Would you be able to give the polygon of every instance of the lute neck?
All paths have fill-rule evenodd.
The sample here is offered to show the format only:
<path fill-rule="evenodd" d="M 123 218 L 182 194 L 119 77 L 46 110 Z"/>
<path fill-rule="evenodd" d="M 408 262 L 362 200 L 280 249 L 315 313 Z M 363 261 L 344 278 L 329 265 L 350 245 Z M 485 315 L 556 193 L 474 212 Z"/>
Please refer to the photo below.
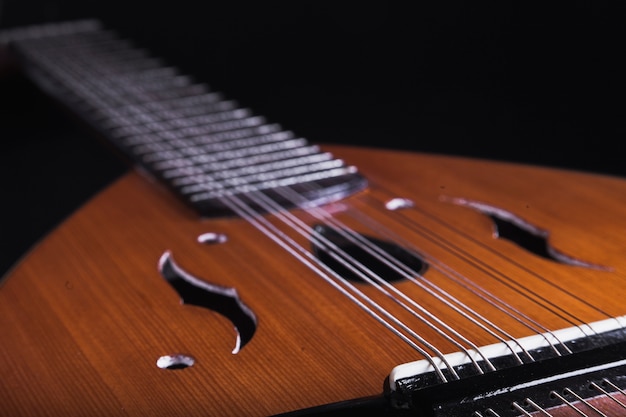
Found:
<path fill-rule="evenodd" d="M 366 187 L 366 182 L 356 169 L 291 132 L 216 92 L 204 83 L 199 83 L 115 34 L 102 28 L 99 22 L 90 20 L 65 24 L 49 25 L 3 34 L 2 40 L 11 46 L 26 74 L 45 91 L 80 117 L 133 161 L 166 185 L 203 216 L 220 215 L 229 212 L 225 199 L 237 198 L 254 207 L 253 194 L 264 193 L 283 206 L 319 204 L 341 199 Z M 285 198 L 286 190 L 293 197 Z"/>

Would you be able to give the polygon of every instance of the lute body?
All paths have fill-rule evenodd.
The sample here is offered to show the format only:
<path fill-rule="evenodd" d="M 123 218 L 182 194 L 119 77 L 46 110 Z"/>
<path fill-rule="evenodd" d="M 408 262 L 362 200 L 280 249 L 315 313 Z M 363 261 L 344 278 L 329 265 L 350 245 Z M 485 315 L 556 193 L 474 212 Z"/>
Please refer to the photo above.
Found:
<path fill-rule="evenodd" d="M 380 393 L 385 378 L 394 366 L 420 357 L 299 263 L 239 218 L 202 220 L 158 185 L 133 171 L 93 199 L 34 248 L 6 277 L 0 292 L 0 328 L 2 332 L 2 407 L 4 415 L 80 415 L 91 409 L 101 415 L 267 415 Z M 524 166 L 368 149 L 336 148 L 335 152 L 361 167 L 373 185 L 369 190 L 346 200 L 335 216 L 342 218 L 354 209 L 363 210 L 410 242 L 417 239 L 402 222 L 428 223 L 424 218 L 408 210 L 402 213 L 384 210 L 384 202 L 393 195 L 409 198 L 453 227 L 571 291 L 597 303 L 611 315 L 624 313 L 624 268 L 626 183 L 621 179 Z M 232 354 L 235 337 L 232 324 L 217 313 L 179 303 L 179 297 L 158 273 L 158 261 L 166 250 L 187 270 L 214 283 L 237 288 L 242 299 L 258 315 L 258 329 L 252 341 L 237 354 Z M 550 231 L 550 243 L 561 250 L 613 269 L 608 271 L 560 265 L 539 258 L 506 241 L 494 239 L 492 222 L 483 215 L 441 200 L 441 196 L 465 198 L 498 206 Z M 483 260 L 534 289 L 545 287 L 519 268 L 494 256 Z M 195 366 L 174 371 L 157 368 L 157 358 L 177 352 L 196 357 Z M 603 318 L 553 291 L 543 291 L 556 303 L 575 304 L 572 313 L 589 322 Z M 480 256 L 481 252 L 444 228 L 430 225 L 433 232 L 462 247 L 469 254 Z M 223 245 L 199 244 L 197 236 L 208 232 L 225 233 L 229 240 Z M 545 324 L 557 329 L 567 325 L 553 318 Z M 411 291 L 410 283 L 395 283 L 399 287 Z M 490 281 L 476 274 L 476 282 Z M 529 301 L 519 299 L 520 308 Z"/>
<path fill-rule="evenodd" d="M 0 291 L 0 411 L 6 416 L 73 415 L 164 415 L 267 416 L 356 399 L 379 396 L 397 382 L 387 378 L 397 366 L 433 357 L 436 369 L 444 355 L 466 351 L 469 359 L 484 345 L 510 346 L 511 357 L 518 357 L 520 375 L 538 352 L 520 352 L 517 341 L 537 334 L 552 344 L 537 349 L 569 357 L 564 341 L 574 333 L 592 337 L 597 329 L 588 323 L 612 323 L 612 330 L 623 333 L 626 226 L 626 180 L 618 178 L 531 166 L 376 149 L 324 146 L 316 156 L 328 151 L 358 171 L 368 184 L 331 201 L 299 206 L 270 205 L 257 212 L 265 197 L 252 193 L 253 206 L 243 205 L 243 216 L 203 217 L 140 169 L 132 171 L 87 203 L 38 244 L 4 277 Z M 370 252 L 355 259 L 345 255 L 341 240 L 324 233 L 330 230 L 349 231 L 366 250 L 383 251 L 389 262 L 419 260 L 420 266 L 398 272 L 369 261 L 381 254 Z M 598 403 L 610 416 L 624 415 L 621 395 L 601 395 Z M 581 372 L 591 367 L 572 355 L 569 372 Z M 342 270 L 319 260 L 324 255 L 346 261 Z M 539 387 L 537 400 L 546 407 L 555 405 Z M 347 278 L 350 269 L 358 269 L 365 279 Z M 570 415 L 566 406 L 551 410 L 552 415 Z M 491 415 L 481 407 L 472 416 Z M 481 362 L 481 372 L 492 372 Z M 509 390 L 506 379 L 499 388 Z"/>

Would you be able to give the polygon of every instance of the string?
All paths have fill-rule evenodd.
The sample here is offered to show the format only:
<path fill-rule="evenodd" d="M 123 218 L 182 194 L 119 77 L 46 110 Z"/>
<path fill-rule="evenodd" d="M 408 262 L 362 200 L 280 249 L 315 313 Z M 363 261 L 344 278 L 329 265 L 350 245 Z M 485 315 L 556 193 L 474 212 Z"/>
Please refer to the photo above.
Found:
<path fill-rule="evenodd" d="M 543 281 L 548 283 L 557 289 L 568 295 L 572 295 L 572 293 L 558 286 L 542 277 L 535 272 L 530 270 L 513 260 L 505 256 L 469 235 L 459 230 L 448 224 L 443 220 L 438 218 L 413 204 L 411 208 L 421 213 L 438 222 L 438 223 L 471 241 L 471 242 L 488 250 L 494 255 L 506 260 L 515 266 L 539 278 Z M 530 289 L 513 280 L 509 277 L 494 269 L 480 259 L 473 257 L 475 263 L 481 267 L 486 272 L 490 270 L 489 274 L 496 278 L 495 274 L 520 287 L 542 299 L 546 303 L 537 305 L 546 308 L 550 305 L 570 316 L 576 321 L 567 320 L 560 314 L 557 315 L 581 330 L 584 334 L 588 334 L 589 331 L 596 334 L 593 328 L 585 324 L 582 325 L 589 330 L 585 331 L 580 323 L 584 321 L 551 302 L 546 300 L 542 295 L 537 294 Z M 409 223 L 412 228 L 421 230 L 424 234 L 428 233 L 433 239 L 438 239 L 431 231 L 422 227 L 403 214 L 402 215 L 405 220 L 405 224 Z M 610 318 L 614 318 L 600 308 L 577 296 L 574 298 L 600 313 Z M 531 301 L 536 303 L 536 301 L 514 287 L 504 282 L 503 283 Z M 455 247 L 456 251 L 465 252 L 461 249 Z M 467 256 L 472 257 L 469 253 Z"/>
<path fill-rule="evenodd" d="M 358 295 L 392 321 L 406 330 L 407 326 L 400 322 L 381 308 L 353 285 L 315 258 L 312 254 L 290 239 L 258 213 L 254 212 L 251 207 L 235 196 L 230 196 L 222 201 L 235 213 L 247 221 L 280 246 L 298 259 L 334 287 L 411 346 L 427 359 L 442 381 L 447 383 L 447 379 L 428 353 L 394 328 L 378 314 L 368 307 L 355 296 L 344 288 L 345 286 Z M 433 351 L 446 366 L 449 372 L 457 379 L 459 378 L 454 369 L 447 361 L 444 355 L 435 347 L 412 331 L 407 330 L 421 343 Z M 344 287 L 340 286 L 337 281 L 341 282 Z"/>
<path fill-rule="evenodd" d="M 562 403 L 580 415 L 584 417 L 588 417 L 585 413 L 576 407 L 569 401 L 557 392 L 555 391 L 551 391 L 550 395 L 555 398 L 559 399 Z"/>
<path fill-rule="evenodd" d="M 535 402 L 529 398 L 527 398 L 526 397 L 525 402 L 532 406 L 535 410 L 539 412 L 543 415 L 546 416 L 550 417 L 553 416 Z"/>
<path fill-rule="evenodd" d="M 398 299 L 393 297 L 393 294 L 397 295 L 412 306 L 416 308 L 450 332 L 476 350 L 491 370 L 496 370 L 488 358 L 479 351 L 477 346 L 418 303 L 404 294 L 384 279 L 315 230 L 304 223 L 287 210 L 276 203 L 263 194 L 259 193 L 252 197 L 257 204 L 261 204 L 260 199 L 262 199 L 266 209 L 271 210 L 273 214 L 281 219 L 305 238 L 312 238 L 316 245 L 326 249 L 329 255 L 356 274 L 362 279 L 378 289 L 394 301 L 399 304 L 460 349 L 464 351 L 479 372 L 483 373 L 481 368 L 465 347 L 442 331 Z M 362 247 L 370 252 L 373 246 L 380 251 L 379 247 L 360 237 L 369 244 Z M 319 218 L 316 214 L 317 208 L 306 208 L 307 212 Z M 406 272 L 397 269 L 386 261 L 387 266 L 393 267 L 398 272 L 406 276 Z M 344 229 L 335 229 L 340 233 L 345 233 Z M 378 258 L 379 253 L 369 253 Z M 349 238 L 353 236 L 344 235 Z M 360 271 L 354 268 L 359 267 Z"/>
<path fill-rule="evenodd" d="M 298 231 L 306 237 L 317 234 L 313 230 L 309 230 L 303 233 L 301 228 L 295 227 L 294 226 L 293 222 L 285 220 L 285 216 L 281 218 L 293 228 Z M 278 208 L 274 206 L 269 208 L 266 207 L 266 211 L 273 211 L 273 215 L 280 217 L 277 213 L 284 208 L 279 206 Z M 380 289 L 381 287 L 373 282 L 359 271 L 352 269 L 356 272 L 364 279 L 373 284 L 376 288 Z M 432 328 L 437 330 L 438 332 L 446 337 L 450 340 L 446 335 L 422 317 L 418 315 L 422 320 L 422 321 L 426 323 Z M 326 239 L 322 236 L 318 234 L 317 238 L 323 240 L 325 244 L 329 244 L 332 245 L 334 250 L 339 251 L 339 249 Z M 251 193 L 246 196 L 254 201 L 253 195 L 264 196 L 263 194 L 259 193 Z M 353 259 L 349 259 L 351 264 L 344 263 L 347 267 L 352 268 L 354 263 L 359 263 Z M 373 276 L 374 274 L 366 269 L 362 264 L 358 265 L 366 272 Z M 422 311 L 428 314 L 431 318 L 434 317 L 431 313 L 419 306 Z M 471 360 L 473 361 L 477 369 L 481 372 L 480 368 L 472 358 Z M 382 278 L 378 278 L 378 282 L 381 282 L 388 285 Z M 262 205 L 257 198 L 256 201 L 257 205 Z M 321 246 L 321 242 L 318 239 L 317 243 Z M 335 258 L 337 259 L 343 262 L 342 258 Z M 388 292 L 383 290 L 384 294 L 389 294 Z M 441 357 L 441 353 L 437 351 L 437 354 Z M 462 346 L 460 346 L 454 342 L 456 345 L 464 349 Z M 250 217 L 246 217 L 250 222 Z M 441 321 L 437 319 L 437 320 L 441 325 Z M 259 216 L 256 212 L 254 215 Z M 345 252 L 342 256 L 346 256 Z M 393 287 L 389 287 L 396 291 Z M 490 367 L 494 369 L 492 364 Z M 314 255 L 310 254 L 311 258 Z M 337 254 L 334 252 L 333 256 Z M 430 345 L 432 350 L 434 348 Z M 413 331 L 410 332 L 414 335 Z M 486 362 L 490 364 L 488 360 Z M 415 307 L 416 304 L 413 302 Z M 250 216 L 250 213 L 247 214 Z M 472 357 L 468 355 L 470 358 Z"/>
<path fill-rule="evenodd" d="M 420 256 L 432 266 L 437 269 L 449 279 L 470 292 L 474 295 L 485 301 L 537 334 L 542 336 L 551 348 L 557 355 L 561 355 L 554 343 L 547 339 L 548 334 L 568 353 L 572 352 L 552 331 L 538 323 L 519 310 L 510 305 L 495 295 L 477 285 L 464 275 L 450 268 L 423 250 L 419 250 Z M 435 243 L 439 242 L 437 238 L 433 238 L 434 234 L 430 233 L 426 237 Z M 372 220 L 366 219 L 361 215 L 359 220 L 363 223 L 372 223 Z M 399 242 L 404 240 L 395 235 L 389 238 Z M 402 241 L 404 247 L 411 246 L 410 242 Z M 423 279 L 428 285 L 432 285 L 427 279 Z M 513 338 L 511 335 L 505 334 L 508 337 Z"/>
<path fill-rule="evenodd" d="M 531 417 L 533 416 L 523 408 L 516 402 L 513 402 L 512 405 L 515 409 L 523 414 L 523 415 Z"/>
<path fill-rule="evenodd" d="M 602 393 L 605 397 L 610 399 L 616 404 L 624 410 L 626 410 L 626 404 L 619 400 L 613 395 L 603 388 L 594 382 L 591 382 L 589 386 L 595 389 Z M 614 389 L 614 393 L 621 393 L 622 395 L 626 395 L 626 393 L 620 388 L 608 380 L 609 379 L 604 378 L 602 382 L 606 385 Z"/>
<path fill-rule="evenodd" d="M 313 211 L 313 209 L 308 209 L 310 214 L 314 215 L 315 217 L 328 223 L 333 223 L 338 227 L 337 231 L 345 237 L 355 243 L 364 245 L 377 252 L 377 253 L 369 252 L 375 256 L 382 255 L 388 260 L 398 264 L 397 259 L 384 252 L 377 246 L 357 233 L 350 230 L 344 225 L 339 224 L 334 218 L 333 216 L 322 210 L 318 210 L 317 213 L 324 213 L 324 216 L 316 215 Z M 410 270 L 408 267 L 404 267 L 409 271 L 409 274 L 404 273 L 405 279 L 414 280 L 414 277 L 419 277 L 428 285 L 438 290 L 443 292 L 443 290 L 439 289 L 421 276 L 415 271 Z M 541 335 L 548 343 L 557 355 L 561 354 L 555 347 L 550 340 L 548 340 L 546 335 L 540 333 L 535 329 L 527 325 L 527 327 Z M 451 295 L 447 294 L 448 297 L 454 300 L 459 304 L 462 305 L 458 300 L 454 299 Z M 553 333 L 551 337 L 560 342 L 558 338 Z M 532 361 L 532 358 L 524 348 L 520 346 L 524 352 L 525 350 L 528 356 Z M 290 200 L 295 204 L 297 199 L 293 198 Z M 571 352 L 567 347 L 563 345 L 565 350 L 571 353 Z M 426 288 L 418 282 L 416 282 L 421 288 Z M 420 254 L 420 257 L 424 258 L 423 250 Z M 514 339 L 512 336 L 507 334 L 509 338 Z M 437 298 L 441 301 L 445 301 L 439 297 Z M 432 264 L 434 258 L 430 258 Z M 510 313 L 506 313 L 513 317 L 515 317 Z M 464 314 L 464 315 L 467 319 L 468 315 Z M 500 342 L 505 342 L 501 338 Z M 301 204 L 299 205 L 302 207 L 305 205 Z M 293 190 L 291 194 L 295 194 Z M 551 334 L 549 330 L 547 334 Z M 271 208 L 276 210 L 276 207 Z M 449 306 L 451 304 L 445 303 Z M 470 307 L 464 306 L 468 309 Z M 459 312 L 457 308 L 454 309 Z"/>
<path fill-rule="evenodd" d="M 547 341 L 547 336 L 538 332 L 536 328 L 529 327 L 529 324 L 524 324 L 532 330 L 543 336 L 552 348 L 557 355 L 560 355 L 560 353 L 553 344 L 548 339 Z M 560 342 L 558 338 L 550 331 L 546 328 L 542 326 L 538 325 L 541 327 L 556 340 Z M 365 239 L 364 240 L 361 236 L 362 242 L 363 242 L 373 247 L 378 250 L 380 250 L 380 249 Z M 567 346 L 561 343 L 561 345 L 567 353 L 571 353 L 571 352 Z M 518 320 L 520 319 L 512 315 L 512 317 L 514 317 Z M 527 315 L 523 317 L 527 318 Z M 535 321 L 534 324 L 538 324 Z M 509 315 L 511 315 L 510 312 Z"/>
<path fill-rule="evenodd" d="M 469 307 L 448 292 L 436 286 L 416 271 L 405 265 L 402 265 L 397 259 L 386 252 L 379 247 L 362 236 L 339 222 L 330 214 L 324 210 L 317 210 L 317 213 L 323 214 L 315 214 L 314 209 L 307 209 L 309 213 L 319 219 L 336 226 L 336 231 L 348 240 L 358 245 L 379 260 L 383 261 L 386 265 L 391 267 L 405 278 L 426 291 L 431 295 L 464 317 L 483 329 L 502 343 L 506 344 L 511 343 L 517 344 L 520 348 L 531 361 L 534 360 L 530 354 L 523 346 L 519 344 L 515 338 Z M 512 340 L 511 342 L 503 339 L 481 323 L 477 321 L 474 317 L 478 318 L 503 334 L 507 337 Z M 430 265 L 437 267 L 442 266 L 434 258 L 424 255 L 424 251 L 420 251 L 420 257 L 428 261 Z M 511 349 L 513 356 L 517 359 L 519 364 L 523 363 L 515 351 Z M 546 339 L 550 346 L 552 346 L 558 356 L 561 353 L 554 347 L 550 341 Z M 432 291 L 432 289 L 449 299 L 450 301 L 445 300 L 442 296 Z M 405 249 L 409 247 L 409 244 L 404 244 Z M 390 287 L 395 289 L 391 284 L 385 283 Z M 447 274 L 441 268 L 440 272 Z M 295 204 L 295 199 L 290 200 Z M 399 241 L 392 239 L 396 243 Z M 530 329 L 536 332 L 536 329 Z M 403 268 L 402 270 L 395 267 Z M 454 305 L 457 304 L 460 308 Z M 474 344 L 472 347 L 476 348 Z"/>
<path fill-rule="evenodd" d="M 582 320 L 573 315 L 569 312 L 564 310 L 547 299 L 542 295 L 524 286 L 519 282 L 493 268 L 483 260 L 475 257 L 452 243 L 446 241 L 440 244 L 448 246 L 449 249 L 461 254 L 469 259 L 468 261 L 479 268 L 484 272 L 503 284 L 517 292 L 526 298 L 542 307 L 547 309 L 557 316 L 568 322 L 574 326 L 578 326 Z M 449 225 L 440 219 L 414 205 L 412 209 L 419 212 L 443 225 L 461 236 L 471 240 L 475 244 L 479 245 L 489 250 L 494 254 L 504 257 L 504 256 L 486 246 L 476 239 Z M 419 230 L 422 234 L 427 235 L 430 239 L 442 242 L 433 231 L 425 228 L 413 221 L 403 213 L 399 214 L 405 219 L 405 223 L 410 224 L 413 229 Z M 526 294 L 518 290 L 517 287 L 521 287 L 541 300 L 544 304 L 539 304 Z M 562 314 L 552 310 L 547 306 L 551 306 L 574 319 L 574 321 L 568 319 Z M 521 266 L 509 258 L 505 258 L 510 263 L 515 266 Z M 501 281 L 503 277 L 507 281 Z"/>
<path fill-rule="evenodd" d="M 584 404 L 602 417 L 608 417 L 607 415 L 602 412 L 596 407 L 587 401 L 579 395 L 569 388 L 565 388 L 563 392 L 571 395 L 577 399 L 579 401 Z"/>
<path fill-rule="evenodd" d="M 412 205 L 412 209 L 418 211 L 422 214 L 469 240 L 474 244 L 487 250 L 494 255 L 506 260 L 506 261 L 520 269 L 532 275 L 565 294 L 595 310 L 599 313 L 607 317 L 613 317 L 598 306 L 589 303 L 589 301 L 547 279 L 541 275 L 527 268 L 518 262 L 498 252 L 472 236 L 452 226 L 445 221 L 437 217 L 416 205 Z M 537 294 L 530 289 L 522 286 L 525 290 L 539 298 L 547 304 L 551 305 L 568 315 L 578 322 L 584 322 L 581 319 L 571 314 L 571 312 L 567 311 L 545 299 L 544 295 Z M 508 276 L 500 274 L 499 271 L 494 270 L 481 260 L 474 258 L 476 262 L 481 264 L 485 268 L 491 269 L 502 277 L 515 284 L 519 284 L 519 282 L 513 280 Z M 419 227 L 418 223 L 413 223 L 414 227 Z M 577 325 L 576 322 L 572 322 L 573 325 Z M 409 221 L 411 220 L 404 216 Z"/>

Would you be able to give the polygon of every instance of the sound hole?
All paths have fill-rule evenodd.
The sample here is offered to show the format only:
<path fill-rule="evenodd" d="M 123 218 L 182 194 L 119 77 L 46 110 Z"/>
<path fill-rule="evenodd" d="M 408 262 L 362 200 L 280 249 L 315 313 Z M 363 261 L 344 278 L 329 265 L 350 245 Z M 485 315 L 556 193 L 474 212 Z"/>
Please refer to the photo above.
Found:
<path fill-rule="evenodd" d="M 515 214 L 497 207 L 474 201 L 459 198 L 457 199 L 452 199 L 451 202 L 474 209 L 486 215 L 493 221 L 494 227 L 494 235 L 496 238 L 508 240 L 531 253 L 543 258 L 563 264 L 601 270 L 610 270 L 611 268 L 585 261 L 581 258 L 568 255 L 555 248 L 550 244 L 549 240 L 550 232 L 526 221 Z"/>
<path fill-rule="evenodd" d="M 159 262 L 159 268 L 162 276 L 180 296 L 182 303 L 206 308 L 216 312 L 231 320 L 236 332 L 236 341 L 232 353 L 236 354 L 252 339 L 257 327 L 256 315 L 240 298 L 236 288 L 226 287 L 210 283 L 192 275 L 184 270 L 173 261 L 170 251 L 163 254 Z"/>
<path fill-rule="evenodd" d="M 342 230 L 325 225 L 317 224 L 313 230 L 323 238 L 318 246 L 314 241 L 312 245 L 314 253 L 319 260 L 345 279 L 355 282 L 363 282 L 362 278 L 351 267 L 361 270 L 367 269 L 388 282 L 395 282 L 405 279 L 407 274 L 413 276 L 423 274 L 427 268 L 427 264 L 420 259 L 417 255 L 402 247 L 392 243 L 369 236 L 357 234 L 355 232 Z M 324 244 L 324 239 L 332 243 L 334 247 Z"/>

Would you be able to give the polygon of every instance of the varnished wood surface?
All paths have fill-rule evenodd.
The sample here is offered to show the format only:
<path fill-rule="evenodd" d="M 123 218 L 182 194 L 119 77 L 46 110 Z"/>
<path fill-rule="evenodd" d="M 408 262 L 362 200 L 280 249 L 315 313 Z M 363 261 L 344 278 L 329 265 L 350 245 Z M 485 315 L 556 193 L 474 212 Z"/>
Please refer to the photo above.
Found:
<path fill-rule="evenodd" d="M 6 276 L 0 288 L 0 414 L 8 416 L 138 415 L 165 416 L 262 416 L 380 393 L 385 378 L 395 365 L 423 358 L 252 226 L 240 219 L 200 219 L 158 185 L 133 171 L 99 194 L 41 242 Z M 364 234 L 399 239 L 476 282 L 548 328 L 557 329 L 625 313 L 626 223 L 626 181 L 618 178 L 501 163 L 360 148 L 325 147 L 358 168 L 372 183 L 368 190 L 329 207 L 336 219 Z M 177 294 L 159 274 L 158 260 L 166 250 L 182 268 L 209 282 L 234 288 L 258 317 L 258 330 L 250 343 L 234 356 L 235 333 L 228 319 L 202 308 L 180 304 Z M 454 197 L 480 202 L 505 210 L 550 233 L 550 244 L 563 253 L 608 269 L 593 269 L 562 265 L 536 256 L 507 241 L 494 238 L 492 222 L 481 213 L 450 203 Z M 440 270 L 431 267 L 425 276 L 518 338 L 529 334 L 528 330 L 451 282 Z M 482 344 L 495 343 L 409 282 L 393 284 Z M 391 310 L 446 353 L 457 349 L 378 295 L 371 285 L 360 284 L 358 289 L 388 305 Z M 197 359 L 193 367 L 175 371 L 159 369 L 154 363 L 161 355 L 185 353 Z M 393 212 L 384 209 L 384 202 L 393 197 L 411 198 L 416 208 Z M 223 245 L 198 244 L 196 236 L 208 232 L 225 233 L 229 240 Z M 308 248 L 311 244 L 271 216 L 266 217 L 282 231 Z M 293 211 L 307 225 L 317 222 L 310 214 Z M 549 300 L 554 306 L 542 307 Z"/>

